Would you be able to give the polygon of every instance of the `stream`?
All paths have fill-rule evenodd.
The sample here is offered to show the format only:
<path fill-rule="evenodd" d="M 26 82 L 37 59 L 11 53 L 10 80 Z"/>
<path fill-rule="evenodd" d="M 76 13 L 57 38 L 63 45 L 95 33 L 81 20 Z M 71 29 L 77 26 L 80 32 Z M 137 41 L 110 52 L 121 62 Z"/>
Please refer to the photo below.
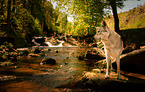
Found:
<path fill-rule="evenodd" d="M 42 58 L 54 58 L 56 60 L 57 64 L 54 66 L 57 66 L 57 68 L 55 67 L 54 69 L 50 68 L 51 69 L 46 70 L 46 74 L 45 76 L 43 75 L 44 78 L 46 78 L 46 80 L 43 79 L 42 82 L 40 78 L 39 82 L 40 81 L 45 84 L 46 81 L 49 81 L 49 86 L 53 87 L 57 87 L 70 84 L 70 83 L 76 81 L 74 80 L 78 80 L 78 78 L 82 76 L 82 72 L 83 74 L 84 72 L 89 70 L 89 67 L 87 66 L 85 61 L 80 61 L 77 57 L 81 54 L 85 54 L 86 50 L 90 48 L 69 47 L 58 47 L 54 48 L 51 48 L 52 52 L 46 53 L 48 54 L 44 57 Z M 52 78 L 52 80 L 47 80 L 47 78 Z M 40 77 L 39 74 L 38 76 L 34 76 L 36 77 Z M 54 52 L 57 51 L 58 51 L 58 53 Z"/>
<path fill-rule="evenodd" d="M 129 73 L 121 71 L 122 73 L 121 78 L 122 76 L 122 80 L 117 80 L 117 74 L 115 71 L 110 73 L 110 78 L 108 79 L 104 79 L 105 74 L 105 70 L 101 70 L 97 67 L 101 67 L 101 65 L 97 65 L 94 61 L 88 60 L 82 60 L 78 59 L 80 55 L 81 56 L 85 56 L 87 51 L 95 48 L 87 47 L 60 47 L 54 46 L 56 47 L 40 46 L 41 47 L 35 46 L 37 47 L 27 48 L 20 48 L 25 50 L 29 49 L 33 51 L 37 48 L 41 49 L 41 57 L 37 57 L 25 56 L 19 57 L 18 61 L 14 64 L 9 66 L 0 67 L 0 80 L 0 92 L 104 92 L 109 91 L 116 92 L 116 90 L 120 90 L 117 92 L 123 92 L 124 90 L 128 90 L 132 91 L 137 90 L 144 90 L 145 85 L 144 75 L 138 74 Z M 51 58 L 56 60 L 56 64 L 52 65 L 48 64 L 44 65 L 41 64 L 42 60 L 46 58 Z"/>
<path fill-rule="evenodd" d="M 89 67 L 86 63 L 86 61 L 80 60 L 79 61 L 78 56 L 83 55 L 85 55 L 85 52 L 91 48 L 83 47 L 41 47 L 41 48 L 45 54 L 45 56 L 34 58 L 28 62 L 21 60 L 21 62 L 25 62 L 25 64 L 29 64 L 33 62 L 37 61 L 35 66 L 39 67 L 39 70 L 43 71 L 43 73 L 35 74 L 34 74 L 31 76 L 26 76 L 19 78 L 14 79 L 16 80 L 6 81 L 2 82 L 3 85 L 1 89 L 1 92 L 12 92 L 12 90 L 16 92 L 19 92 L 19 90 L 24 89 L 21 92 L 27 91 L 28 92 L 41 92 L 40 88 L 41 89 L 44 89 L 44 92 L 56 92 L 67 90 L 69 90 L 64 87 L 69 87 L 74 85 L 72 84 L 76 82 L 74 81 L 78 81 L 83 75 L 86 71 L 88 71 L 94 67 Z M 43 58 L 52 58 L 56 60 L 56 65 L 40 65 L 40 63 Z M 59 90 L 55 88 L 63 88 L 62 90 L 60 89 Z M 44 68 L 43 66 L 47 66 L 49 68 Z M 23 64 L 19 62 L 17 66 L 19 66 L 19 64 Z M 37 47 L 33 47 L 32 49 L 36 48 Z M 31 68 L 33 69 L 32 65 Z M 29 85 L 31 86 L 28 86 Z"/>

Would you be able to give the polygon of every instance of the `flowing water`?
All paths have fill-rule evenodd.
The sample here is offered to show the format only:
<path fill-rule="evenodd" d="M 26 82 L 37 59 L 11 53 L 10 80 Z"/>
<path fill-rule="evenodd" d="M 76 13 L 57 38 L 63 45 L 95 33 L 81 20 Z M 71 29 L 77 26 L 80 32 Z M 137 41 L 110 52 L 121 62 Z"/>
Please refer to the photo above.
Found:
<path fill-rule="evenodd" d="M 15 79 L 0 81 L 0 92 L 101 92 L 105 90 L 106 90 L 107 92 L 109 87 L 111 92 L 113 88 L 115 92 L 116 90 L 117 89 L 122 91 L 120 92 L 123 92 L 127 87 L 130 91 L 131 88 L 132 90 L 137 89 L 144 88 L 145 81 L 141 80 L 137 79 L 139 78 L 126 77 L 125 76 L 123 80 L 117 80 L 117 75 L 113 71 L 110 77 L 112 78 L 108 79 L 105 79 L 104 81 L 104 77 L 105 73 L 101 73 L 93 72 L 93 70 L 97 71 L 97 67 L 96 64 L 94 68 L 94 66 L 87 65 L 89 61 L 79 60 L 78 57 L 80 56 L 84 56 L 87 50 L 91 49 L 92 48 L 82 47 L 39 47 L 44 55 L 41 57 L 26 57 L 20 58 L 18 62 L 14 65 L 10 66 L 8 66 L 9 68 L 5 69 L 8 71 L 5 74 L 9 75 L 3 77 L 7 78 L 14 76 L 12 75 L 16 76 Z M 56 60 L 56 65 L 40 65 L 40 62 L 45 58 L 52 58 Z M 26 50 L 29 48 L 22 48 Z M 38 47 L 36 47 L 31 48 L 34 49 Z M 0 67 L 1 70 L 4 69 Z"/>
<path fill-rule="evenodd" d="M 52 66 L 41 70 L 46 72 L 42 74 L 35 74 L 32 76 L 25 77 L 21 78 L 22 81 L 18 82 L 20 81 L 16 79 L 17 82 L 13 85 L 11 85 L 2 88 L 5 89 L 1 91 L 8 91 L 8 89 L 14 89 L 10 86 L 15 86 L 18 88 L 13 91 L 17 92 L 19 91 L 21 87 L 25 90 L 23 91 L 26 91 L 27 87 L 26 85 L 28 85 L 32 84 L 29 87 L 30 90 L 35 90 L 29 92 L 39 92 L 41 88 L 42 88 L 46 87 L 45 91 L 48 92 L 49 89 L 49 92 L 53 91 L 55 92 L 54 89 L 59 88 L 68 87 L 72 85 L 73 87 L 73 83 L 81 78 L 86 71 L 90 70 L 90 68 L 86 63 L 86 61 L 80 60 L 79 61 L 78 56 L 86 55 L 85 54 L 85 52 L 91 48 L 83 47 L 41 47 L 41 48 L 45 54 L 45 56 L 34 59 L 31 62 L 39 61 L 40 62 L 36 64 L 40 67 L 41 67 L 40 63 L 43 58 L 52 58 L 56 60 L 56 65 L 46 65 L 48 66 Z M 36 87 L 32 87 L 37 84 L 38 86 L 39 84 L 39 90 L 36 86 L 37 89 L 33 89 Z M 19 88 L 16 84 L 20 86 Z M 27 63 L 29 63 L 28 61 Z M 20 62 L 19 64 L 21 64 Z M 25 85 L 23 84 L 27 84 Z M 22 61 L 23 63 L 23 60 Z"/>
<path fill-rule="evenodd" d="M 48 74 L 45 75 L 45 79 L 47 77 L 52 77 L 53 79 L 54 80 L 49 81 L 50 85 L 54 87 L 62 86 L 64 85 L 68 85 L 70 83 L 76 81 L 74 80 L 78 80 L 79 76 L 80 78 L 84 72 L 89 70 L 88 66 L 87 66 L 85 61 L 82 61 L 78 59 L 78 56 L 85 54 L 86 50 L 90 48 L 86 48 L 70 47 L 59 47 L 57 48 L 51 48 L 52 52 L 46 53 L 48 54 L 44 57 L 42 58 L 54 58 L 56 60 L 57 64 L 55 66 L 57 66 L 57 68 L 55 67 L 55 69 L 48 69 Z M 56 50 L 57 52 L 57 53 L 55 52 Z M 46 82 L 46 80 L 43 81 Z M 47 73 L 47 70 L 46 71 Z"/>

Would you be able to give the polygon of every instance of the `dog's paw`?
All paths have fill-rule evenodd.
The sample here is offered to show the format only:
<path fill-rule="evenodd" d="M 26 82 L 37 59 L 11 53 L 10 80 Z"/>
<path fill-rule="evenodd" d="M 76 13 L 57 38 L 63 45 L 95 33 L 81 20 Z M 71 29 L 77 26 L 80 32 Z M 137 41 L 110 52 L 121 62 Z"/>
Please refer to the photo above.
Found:
<path fill-rule="evenodd" d="M 105 79 L 109 79 L 109 75 L 105 75 Z"/>

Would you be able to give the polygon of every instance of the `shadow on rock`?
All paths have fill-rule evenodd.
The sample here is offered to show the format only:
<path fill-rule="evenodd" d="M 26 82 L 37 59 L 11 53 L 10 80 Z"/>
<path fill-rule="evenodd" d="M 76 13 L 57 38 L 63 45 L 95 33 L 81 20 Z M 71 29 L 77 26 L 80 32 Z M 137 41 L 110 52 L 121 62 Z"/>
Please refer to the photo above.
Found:
<path fill-rule="evenodd" d="M 130 82 L 127 77 L 123 80 L 117 80 L 117 76 L 111 77 L 109 78 L 111 79 L 104 79 L 104 76 L 105 74 L 90 72 L 86 72 L 83 77 L 79 79 L 73 87 L 73 88 L 78 89 L 87 89 L 91 90 L 88 92 L 109 92 L 107 91 L 116 92 L 122 92 L 126 90 L 133 91 L 145 90 L 144 89 L 145 85 L 144 84 L 145 82 L 143 83 Z"/>
<path fill-rule="evenodd" d="M 125 54 L 124 53 L 121 57 L 120 63 L 121 67 L 121 70 L 125 71 L 130 72 L 136 73 L 145 74 L 145 72 L 142 70 L 145 70 L 145 49 L 138 49 L 140 50 L 135 50 L 129 53 Z M 113 63 L 113 68 L 117 69 L 116 68 L 116 63 Z"/>

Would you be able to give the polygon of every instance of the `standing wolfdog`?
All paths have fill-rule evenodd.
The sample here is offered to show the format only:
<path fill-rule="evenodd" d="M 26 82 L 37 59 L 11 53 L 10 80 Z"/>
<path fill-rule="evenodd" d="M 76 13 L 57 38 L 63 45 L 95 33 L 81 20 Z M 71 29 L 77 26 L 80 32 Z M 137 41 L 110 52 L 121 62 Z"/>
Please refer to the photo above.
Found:
<path fill-rule="evenodd" d="M 104 47 L 106 58 L 107 66 L 105 78 L 109 78 L 111 68 L 110 70 L 110 67 L 112 67 L 111 59 L 114 58 L 112 59 L 116 59 L 117 67 L 117 78 L 120 79 L 121 79 L 120 72 L 120 54 L 122 53 L 123 49 L 123 41 L 121 40 L 121 36 L 115 32 L 115 31 L 108 27 L 105 21 L 103 19 L 102 24 L 102 26 L 100 27 L 96 27 L 97 30 L 95 36 L 94 35 L 95 40 L 97 40 L 101 38 L 102 43 L 103 41 Z"/>

